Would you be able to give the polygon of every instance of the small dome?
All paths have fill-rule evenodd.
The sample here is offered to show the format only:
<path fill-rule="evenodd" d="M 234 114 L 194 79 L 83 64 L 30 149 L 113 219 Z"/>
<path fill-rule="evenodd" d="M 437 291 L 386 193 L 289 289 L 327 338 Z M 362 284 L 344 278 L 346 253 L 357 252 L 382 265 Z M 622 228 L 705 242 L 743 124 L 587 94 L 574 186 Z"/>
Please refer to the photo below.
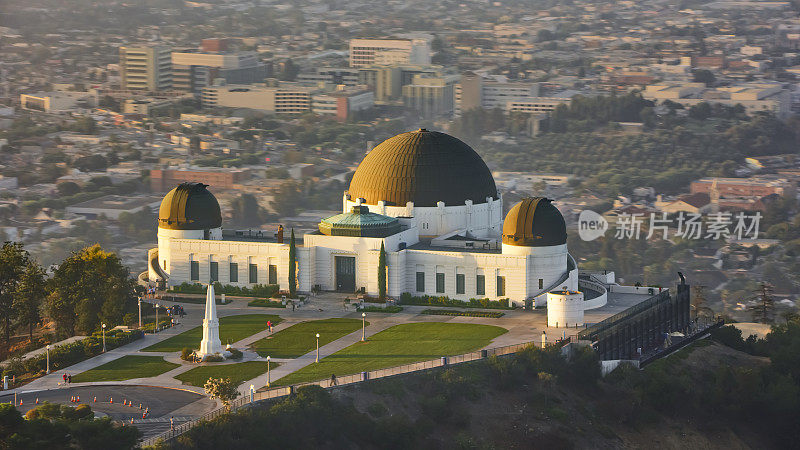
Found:
<path fill-rule="evenodd" d="M 567 237 L 565 221 L 559 210 L 552 204 L 550 199 L 538 197 L 524 199 L 511 208 L 504 220 L 502 236 L 502 243 L 517 246 L 535 247 L 552 246 L 566 244 Z"/>
<path fill-rule="evenodd" d="M 215 196 L 206 189 L 207 185 L 195 182 L 184 182 L 166 194 L 162 201 L 159 209 L 158 226 L 161 228 L 179 230 L 203 230 L 221 227 L 222 221 L 220 206 Z"/>
<path fill-rule="evenodd" d="M 370 212 L 366 206 L 353 206 L 351 212 L 332 216 L 322 220 L 319 225 L 320 232 L 326 235 L 333 236 L 368 237 L 386 237 L 400 232 L 400 224 L 398 219 Z"/>
<path fill-rule="evenodd" d="M 477 203 L 485 203 L 487 197 L 498 198 L 496 186 L 490 171 L 480 156 L 469 146 L 457 138 L 444 133 L 420 129 L 416 131 L 403 133 L 388 139 L 377 146 L 366 155 L 356 170 L 349 187 L 348 193 L 351 199 L 364 198 L 369 205 L 375 205 L 381 200 L 392 206 L 405 206 L 408 201 L 419 207 L 433 207 L 441 200 L 448 206 L 463 205 L 467 199 Z"/>

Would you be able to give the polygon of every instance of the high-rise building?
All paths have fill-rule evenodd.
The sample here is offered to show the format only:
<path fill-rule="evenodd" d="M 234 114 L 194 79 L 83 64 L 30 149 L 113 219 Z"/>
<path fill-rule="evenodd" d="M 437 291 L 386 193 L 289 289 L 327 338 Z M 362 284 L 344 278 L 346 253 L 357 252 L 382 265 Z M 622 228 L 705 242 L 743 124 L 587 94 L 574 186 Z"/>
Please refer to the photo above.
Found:
<path fill-rule="evenodd" d="M 170 89 L 172 85 L 172 72 L 171 49 L 166 46 L 152 46 L 120 47 L 120 64 L 121 86 L 122 90 L 138 90 L 155 92 Z"/>
<path fill-rule="evenodd" d="M 350 39 L 350 67 L 366 67 L 374 65 L 419 64 L 426 65 L 431 63 L 431 52 L 429 40 L 424 39 Z"/>
<path fill-rule="evenodd" d="M 212 85 L 215 79 L 224 79 L 227 84 L 245 84 L 263 82 L 267 75 L 266 66 L 259 63 L 256 52 L 250 52 L 212 53 L 206 52 L 183 51 L 185 52 L 172 52 L 173 89 L 189 92 L 200 92 L 204 87 Z"/>
<path fill-rule="evenodd" d="M 403 98 L 405 107 L 411 109 L 418 111 L 423 117 L 434 117 L 440 115 L 444 115 L 451 114 L 454 109 L 454 87 L 460 78 L 456 75 L 447 75 L 417 74 L 412 78 L 412 82 L 402 87 Z"/>

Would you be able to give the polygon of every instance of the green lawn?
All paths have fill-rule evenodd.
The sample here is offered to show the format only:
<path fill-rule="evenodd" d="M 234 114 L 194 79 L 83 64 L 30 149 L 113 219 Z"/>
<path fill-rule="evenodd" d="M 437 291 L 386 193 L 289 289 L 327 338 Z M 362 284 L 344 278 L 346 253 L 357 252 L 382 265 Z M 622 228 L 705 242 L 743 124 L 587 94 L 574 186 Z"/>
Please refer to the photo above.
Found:
<path fill-rule="evenodd" d="M 275 385 L 287 385 L 330 378 L 332 373 L 340 376 L 389 367 L 446 356 L 459 354 L 477 350 L 489 344 L 491 340 L 507 332 L 504 328 L 489 325 L 427 322 L 397 325 L 375 334 L 365 342 L 359 342 L 323 359 L 318 363 L 313 363 L 278 380 Z"/>
<path fill-rule="evenodd" d="M 136 378 L 149 377 L 156 376 L 169 371 L 180 365 L 166 361 L 160 356 L 145 356 L 127 355 L 120 358 L 79 374 L 72 376 L 72 382 L 120 381 Z"/>
<path fill-rule="evenodd" d="M 334 318 L 304 322 L 293 325 L 266 338 L 260 340 L 252 344 L 253 349 L 263 357 L 270 356 L 274 358 L 296 358 L 317 348 L 315 334 L 320 333 L 320 346 L 323 346 L 355 331 L 361 329 L 363 322 L 359 319 Z"/>
<path fill-rule="evenodd" d="M 277 315 L 253 314 L 229 316 L 220 319 L 220 338 L 224 347 L 229 342 L 233 343 L 266 329 L 266 323 L 269 319 L 274 325 L 279 323 L 283 320 Z M 202 338 L 202 325 L 194 328 L 143 349 L 143 351 L 160 352 L 164 352 L 179 351 L 185 347 L 194 349 L 198 349 Z"/>
<path fill-rule="evenodd" d="M 229 364 L 218 364 L 198 367 L 178 375 L 175 378 L 183 382 L 183 384 L 189 384 L 194 386 L 203 387 L 205 383 L 210 377 L 219 378 L 230 378 L 238 385 L 245 381 L 255 378 L 267 371 L 267 361 L 250 361 L 248 362 Z M 277 368 L 281 364 L 270 362 L 270 370 Z M 266 375 L 263 382 L 266 383 Z"/>

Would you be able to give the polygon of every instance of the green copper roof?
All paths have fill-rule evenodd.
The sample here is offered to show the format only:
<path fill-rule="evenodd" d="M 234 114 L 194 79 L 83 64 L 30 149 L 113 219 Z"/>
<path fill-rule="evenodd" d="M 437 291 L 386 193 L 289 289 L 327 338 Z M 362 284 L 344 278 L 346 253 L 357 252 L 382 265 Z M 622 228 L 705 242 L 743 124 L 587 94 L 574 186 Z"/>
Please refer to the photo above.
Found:
<path fill-rule="evenodd" d="M 370 212 L 366 206 L 354 206 L 351 212 L 340 214 L 323 219 L 319 225 L 319 231 L 325 235 L 334 236 L 367 237 L 386 237 L 400 232 L 400 224 L 398 219 Z"/>

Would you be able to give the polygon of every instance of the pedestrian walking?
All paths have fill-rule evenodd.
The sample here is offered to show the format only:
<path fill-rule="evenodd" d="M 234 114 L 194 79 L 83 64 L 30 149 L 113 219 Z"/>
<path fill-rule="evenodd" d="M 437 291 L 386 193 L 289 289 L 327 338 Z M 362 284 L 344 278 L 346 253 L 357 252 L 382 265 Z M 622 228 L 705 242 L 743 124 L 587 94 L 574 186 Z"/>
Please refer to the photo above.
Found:
<path fill-rule="evenodd" d="M 331 376 L 330 383 L 330 387 L 339 385 L 338 384 L 337 379 L 335 374 L 332 374 Z"/>
<path fill-rule="evenodd" d="M 272 333 L 272 325 L 271 321 L 267 321 L 267 326 L 269 333 Z"/>
<path fill-rule="evenodd" d="M 174 419 L 171 415 L 170 420 L 170 430 L 174 430 Z"/>
<path fill-rule="evenodd" d="M 67 375 L 65 372 L 62 377 L 65 384 L 67 383 Z"/>
<path fill-rule="evenodd" d="M 71 384 L 71 374 L 68 374 L 67 377 L 67 383 L 70 384 Z"/>

